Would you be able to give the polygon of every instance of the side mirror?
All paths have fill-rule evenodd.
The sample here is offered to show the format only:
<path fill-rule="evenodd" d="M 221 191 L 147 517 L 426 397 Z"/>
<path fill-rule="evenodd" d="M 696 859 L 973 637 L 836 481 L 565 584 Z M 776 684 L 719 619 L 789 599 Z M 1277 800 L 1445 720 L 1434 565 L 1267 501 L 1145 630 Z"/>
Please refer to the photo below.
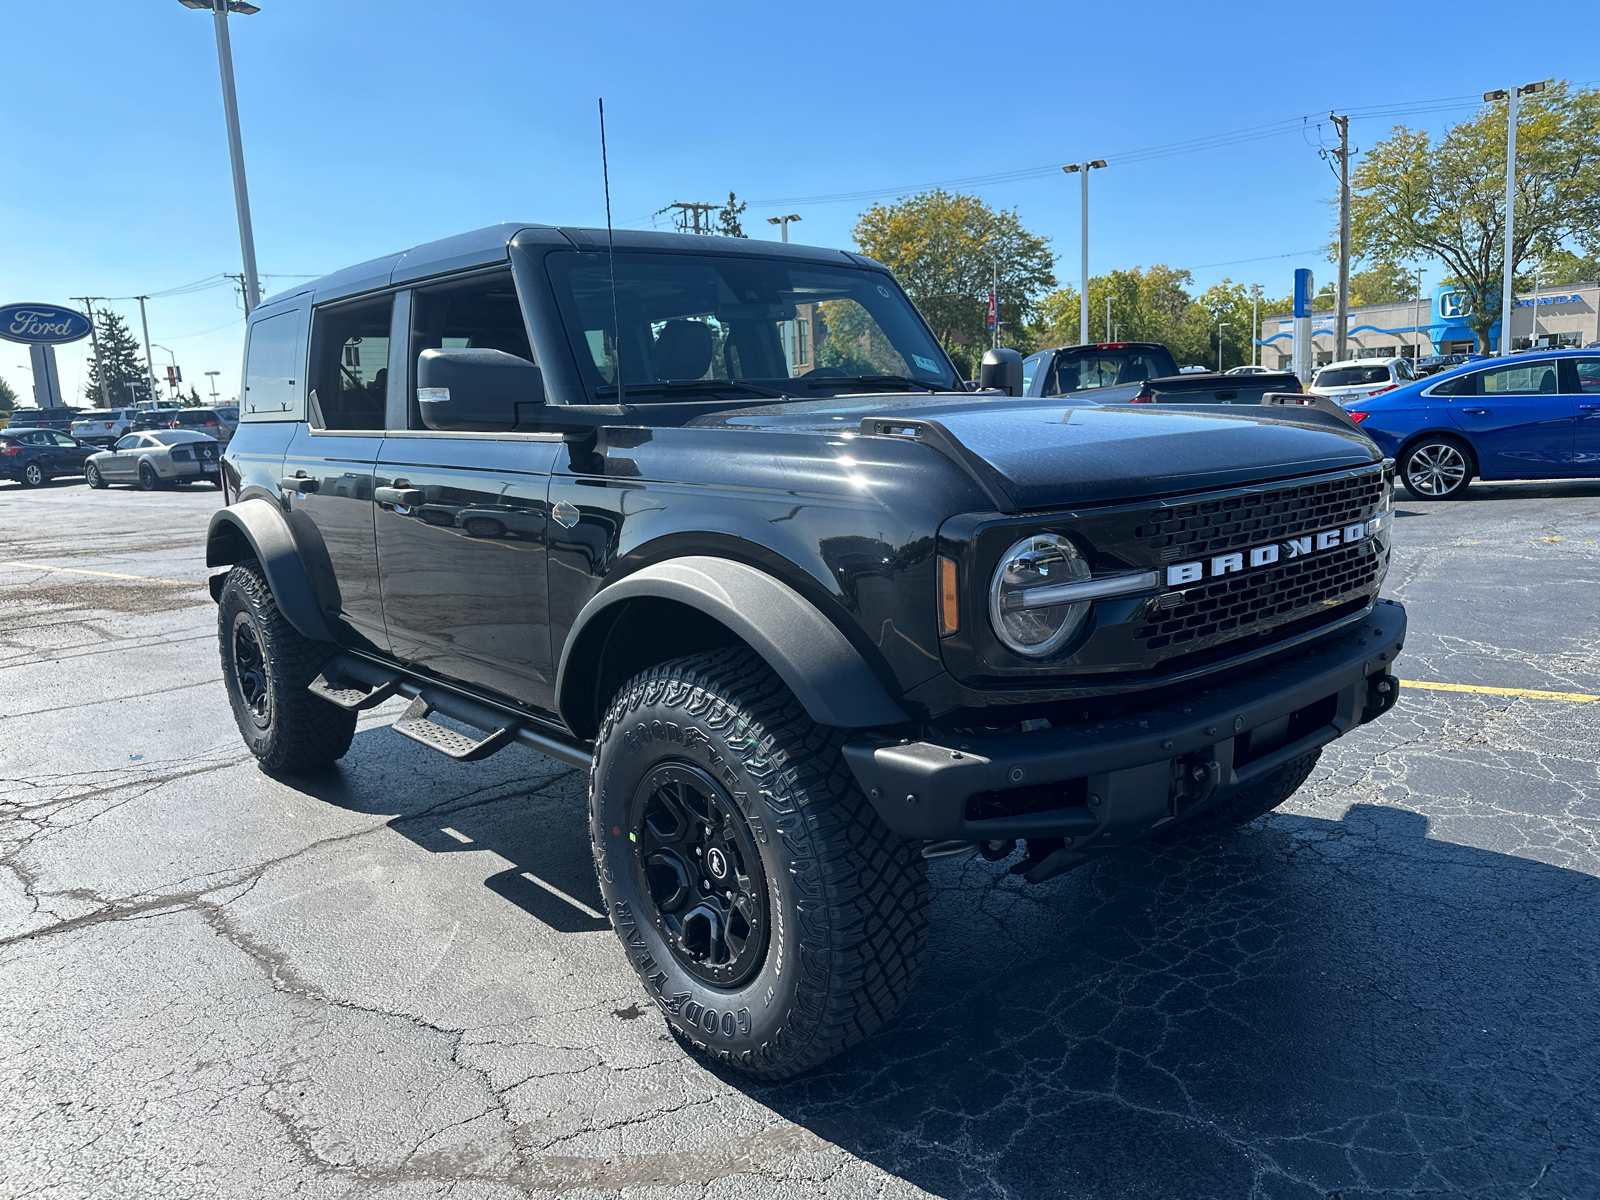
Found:
<path fill-rule="evenodd" d="M 541 370 L 535 364 L 515 355 L 492 349 L 461 348 L 457 349 L 426 349 L 419 355 L 417 367 L 417 402 L 424 425 L 434 431 L 512 431 L 535 421 L 545 402 Z"/>
<path fill-rule="evenodd" d="M 980 367 L 979 384 L 981 389 L 998 389 L 1010 396 L 1020 396 L 1023 391 L 1023 362 L 1020 353 L 1013 349 L 1001 348 L 985 351 Z"/>

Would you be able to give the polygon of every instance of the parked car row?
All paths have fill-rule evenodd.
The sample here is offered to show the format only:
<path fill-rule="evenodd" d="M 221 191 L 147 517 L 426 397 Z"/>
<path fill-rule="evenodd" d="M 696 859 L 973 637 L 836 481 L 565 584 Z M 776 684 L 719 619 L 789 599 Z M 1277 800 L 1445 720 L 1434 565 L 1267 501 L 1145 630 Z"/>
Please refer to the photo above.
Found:
<path fill-rule="evenodd" d="M 91 488 L 103 488 L 114 482 L 134 484 L 147 491 L 166 486 L 207 480 L 221 487 L 219 468 L 222 445 L 217 439 L 195 429 L 162 429 L 126 434 L 107 450 L 53 428 L 22 426 L 0 430 L 0 479 L 10 479 L 26 487 L 37 487 L 54 478 L 82 476 Z"/>

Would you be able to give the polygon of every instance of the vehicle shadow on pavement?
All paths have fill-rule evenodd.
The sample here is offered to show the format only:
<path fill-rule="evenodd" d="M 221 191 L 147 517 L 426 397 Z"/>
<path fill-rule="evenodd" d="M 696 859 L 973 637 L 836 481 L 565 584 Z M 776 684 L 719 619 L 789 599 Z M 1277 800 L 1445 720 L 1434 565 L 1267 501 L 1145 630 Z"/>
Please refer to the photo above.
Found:
<path fill-rule="evenodd" d="M 1340 822 L 1281 814 L 1221 840 L 1130 849 L 1040 888 L 1029 888 L 976 860 L 936 867 L 933 936 L 920 984 L 902 1014 L 874 1038 L 807 1076 L 775 1086 L 724 1076 L 755 1101 L 939 1197 L 1085 1196 L 1152 1197 L 1462 1194 L 1600 1195 L 1600 879 L 1527 859 L 1426 839 L 1427 819 L 1402 809 L 1356 804 Z"/>
<path fill-rule="evenodd" d="M 453 767 L 435 753 L 380 727 L 359 732 L 348 756 L 336 768 L 283 781 L 311 797 L 352 812 L 393 814 L 388 826 L 428 852 L 439 854 L 492 852 L 512 864 L 487 876 L 483 885 L 555 931 L 567 933 L 608 930 L 589 845 L 585 776 L 549 759 L 513 750 L 467 768 Z"/>

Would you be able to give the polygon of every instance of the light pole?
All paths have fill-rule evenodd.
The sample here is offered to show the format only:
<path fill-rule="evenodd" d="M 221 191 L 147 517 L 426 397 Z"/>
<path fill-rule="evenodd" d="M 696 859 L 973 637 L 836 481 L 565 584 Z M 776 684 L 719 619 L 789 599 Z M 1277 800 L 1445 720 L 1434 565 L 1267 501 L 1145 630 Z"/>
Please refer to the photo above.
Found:
<path fill-rule="evenodd" d="M 214 407 L 218 394 L 216 384 L 216 377 L 220 375 L 220 371 L 214 370 L 209 370 L 204 373 L 210 380 L 210 393 Z"/>
<path fill-rule="evenodd" d="M 1217 372 L 1221 374 L 1223 367 L 1223 349 L 1222 330 L 1231 326 L 1232 323 L 1219 322 L 1217 326 L 1217 332 L 1218 348 L 1217 352 L 1218 358 Z"/>
<path fill-rule="evenodd" d="M 152 344 L 154 348 L 159 348 L 168 353 L 172 366 L 170 384 L 174 390 L 174 399 L 179 391 L 179 384 L 181 376 L 177 366 L 174 352 L 168 348 L 159 344 Z M 156 399 L 153 395 L 152 400 Z"/>
<path fill-rule="evenodd" d="M 1418 281 L 1418 294 L 1416 304 L 1416 315 L 1415 344 L 1413 356 L 1413 369 L 1417 366 L 1422 356 L 1423 327 L 1421 321 L 1421 309 L 1424 295 L 1423 286 L 1424 269 L 1420 267 L 1417 269 Z"/>
<path fill-rule="evenodd" d="M 1261 289 L 1259 284 L 1251 284 L 1252 304 L 1251 366 L 1258 365 L 1258 354 L 1260 333 L 1259 312 L 1259 300 Z"/>
<path fill-rule="evenodd" d="M 767 223 L 781 226 L 781 236 L 784 243 L 788 243 L 788 223 L 792 221 L 797 222 L 803 220 L 799 214 L 789 214 L 784 216 L 767 218 Z"/>
<path fill-rule="evenodd" d="M 1062 169 L 1066 174 L 1080 173 L 1082 182 L 1081 273 L 1080 329 L 1080 344 L 1088 345 L 1088 246 L 1089 170 L 1107 167 L 1107 163 L 1102 158 L 1081 163 L 1065 165 Z"/>
<path fill-rule="evenodd" d="M 251 16 L 260 11 L 259 7 L 241 0 L 178 0 L 186 7 L 197 10 L 209 10 L 213 12 L 221 79 L 245 278 L 245 307 L 247 315 L 261 300 L 246 182 L 227 18 L 230 12 Z"/>
<path fill-rule="evenodd" d="M 1499 353 L 1505 356 L 1509 351 L 1513 282 L 1513 248 L 1516 144 L 1519 98 L 1525 95 L 1533 95 L 1545 90 L 1546 82 L 1536 82 L 1506 91 L 1500 90 L 1483 93 L 1484 102 L 1508 101 L 1505 232 L 1501 329 Z"/>

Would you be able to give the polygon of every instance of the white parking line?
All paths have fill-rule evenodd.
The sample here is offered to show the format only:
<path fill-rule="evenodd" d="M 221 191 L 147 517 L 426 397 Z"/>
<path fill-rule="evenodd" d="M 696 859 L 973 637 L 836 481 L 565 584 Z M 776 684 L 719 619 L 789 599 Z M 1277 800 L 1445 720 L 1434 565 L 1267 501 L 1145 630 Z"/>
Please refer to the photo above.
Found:
<path fill-rule="evenodd" d="M 473 839 L 450 827 L 442 827 L 440 831 L 449 836 L 464 844 L 473 844 Z"/>
<path fill-rule="evenodd" d="M 7 567 L 77 574 L 118 579 L 162 583 L 176 586 L 197 587 L 205 586 L 207 581 L 182 581 L 135 575 L 46 565 L 42 564 L 13 561 L 2 561 L 0 567 Z"/>
<path fill-rule="evenodd" d="M 544 880 L 529 872 L 522 872 L 521 877 L 531 882 L 557 897 L 565 901 L 586 915 L 597 920 L 606 920 L 605 916 L 586 904 Z"/>

